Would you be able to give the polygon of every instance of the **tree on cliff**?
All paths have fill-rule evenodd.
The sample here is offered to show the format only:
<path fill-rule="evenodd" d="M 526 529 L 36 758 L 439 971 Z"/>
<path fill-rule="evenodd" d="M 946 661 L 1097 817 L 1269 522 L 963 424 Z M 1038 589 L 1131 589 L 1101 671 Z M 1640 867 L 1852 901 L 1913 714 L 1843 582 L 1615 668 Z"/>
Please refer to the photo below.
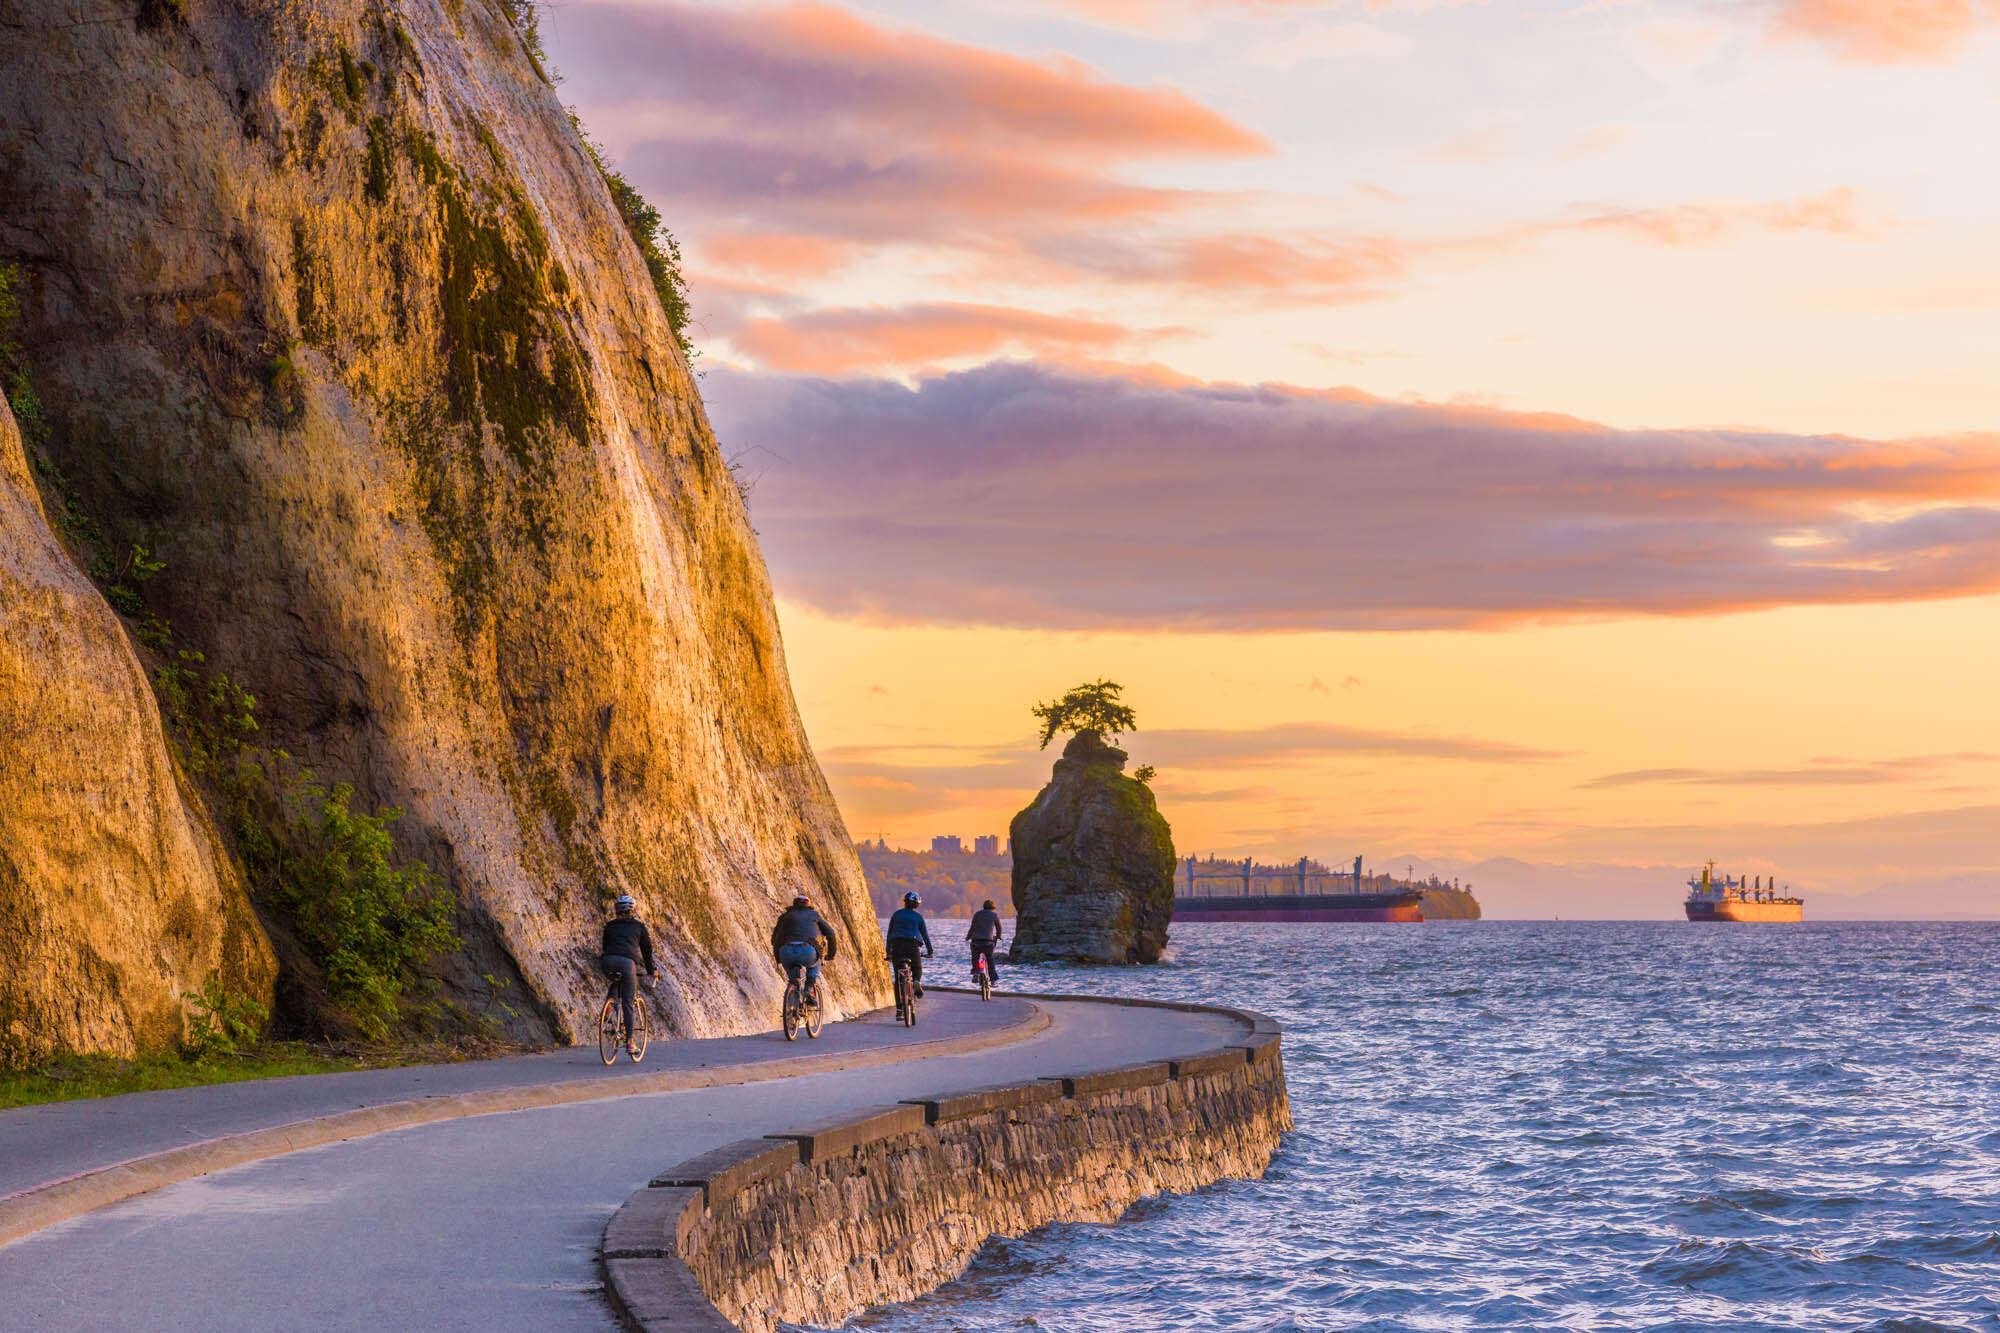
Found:
<path fill-rule="evenodd" d="M 1121 733 L 1136 730 L 1136 718 L 1133 709 L 1119 701 L 1123 686 L 1106 678 L 1072 688 L 1055 702 L 1034 705 L 1031 712 L 1043 725 L 1039 748 L 1045 749 L 1058 732 L 1080 733 L 1095 732 L 1105 739 L 1115 741 Z"/>

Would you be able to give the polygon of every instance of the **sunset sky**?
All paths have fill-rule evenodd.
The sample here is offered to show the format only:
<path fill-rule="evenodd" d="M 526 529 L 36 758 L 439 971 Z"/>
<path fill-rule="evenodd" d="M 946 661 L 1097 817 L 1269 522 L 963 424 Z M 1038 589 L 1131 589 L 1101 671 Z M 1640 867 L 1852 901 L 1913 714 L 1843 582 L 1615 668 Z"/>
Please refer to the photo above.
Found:
<path fill-rule="evenodd" d="M 1184 852 L 1425 866 L 1472 875 L 1500 914 L 1673 915 L 1674 871 L 1710 858 L 1876 912 L 2000 912 L 2000 498 L 2000 0 L 1064 0 L 785 6 L 567 0 L 542 19 L 562 93 L 681 239 L 706 396 L 724 451 L 740 463 L 780 601 L 795 692 L 854 835 L 919 845 L 935 832 L 998 832 L 1047 775 L 1027 707 L 1099 674 L 1124 681 L 1144 729 L 1133 740 Z"/>

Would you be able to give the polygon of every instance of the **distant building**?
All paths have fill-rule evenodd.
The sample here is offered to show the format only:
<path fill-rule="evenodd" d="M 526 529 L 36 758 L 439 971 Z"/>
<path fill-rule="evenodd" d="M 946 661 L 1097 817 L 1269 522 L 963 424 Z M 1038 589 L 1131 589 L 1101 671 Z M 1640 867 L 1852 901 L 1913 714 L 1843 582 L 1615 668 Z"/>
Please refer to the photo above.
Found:
<path fill-rule="evenodd" d="M 962 855 L 964 850 L 960 836 L 954 835 L 939 835 L 932 838 L 931 845 L 932 852 L 938 854 L 947 854 Z"/>
<path fill-rule="evenodd" d="M 974 838 L 974 854 L 990 856 L 998 856 L 1000 849 L 1000 840 L 998 835 L 981 835 Z"/>

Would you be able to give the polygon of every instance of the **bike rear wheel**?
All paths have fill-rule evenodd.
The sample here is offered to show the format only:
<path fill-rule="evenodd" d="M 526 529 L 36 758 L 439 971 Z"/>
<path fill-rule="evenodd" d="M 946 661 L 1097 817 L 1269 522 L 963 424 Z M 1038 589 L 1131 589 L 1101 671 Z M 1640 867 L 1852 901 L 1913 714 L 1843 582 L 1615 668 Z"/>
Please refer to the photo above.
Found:
<path fill-rule="evenodd" d="M 800 1018 L 801 1001 L 799 984 L 794 981 L 788 983 L 784 994 L 782 1008 L 782 1028 L 787 1042 L 796 1040 Z"/>
<path fill-rule="evenodd" d="M 898 969 L 896 985 L 897 989 L 898 1016 L 905 1026 L 913 1026 L 916 1020 L 915 1007 L 914 980 L 907 966 Z"/>
<path fill-rule="evenodd" d="M 606 997 L 599 1014 L 598 1031 L 598 1047 L 601 1060 L 607 1066 L 614 1064 L 622 1045 L 622 1024 L 616 996 Z"/>
<path fill-rule="evenodd" d="M 809 1001 L 805 1007 L 805 1017 L 806 1027 L 809 1037 L 816 1039 L 820 1035 L 823 1024 L 823 994 L 818 982 L 812 986 Z"/>
<path fill-rule="evenodd" d="M 988 1002 L 991 998 L 992 990 L 991 973 L 985 969 L 981 969 L 979 976 L 979 988 L 982 1000 Z"/>
<path fill-rule="evenodd" d="M 635 1064 L 643 1059 L 649 1044 L 650 1031 L 648 1007 L 643 995 L 634 999 L 633 1030 L 631 1041 L 631 1059 Z"/>

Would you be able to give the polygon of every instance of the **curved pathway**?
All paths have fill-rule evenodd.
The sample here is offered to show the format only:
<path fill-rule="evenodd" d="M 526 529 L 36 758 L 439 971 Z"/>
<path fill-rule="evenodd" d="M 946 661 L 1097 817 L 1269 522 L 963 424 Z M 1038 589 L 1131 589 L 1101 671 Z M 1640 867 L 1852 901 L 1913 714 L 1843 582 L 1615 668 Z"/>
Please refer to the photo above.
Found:
<path fill-rule="evenodd" d="M 994 1083 L 1197 1053 L 1244 1037 L 1242 1025 L 1224 1016 L 1093 1003 L 1039 1001 L 1051 1023 L 1039 1035 L 978 1051 L 756 1082 L 641 1094 L 449 1121 L 299 1151 L 185 1181 L 47 1228 L 0 1249 L 0 1323 L 9 1328 L 71 1327 L 379 1329 L 383 1328 L 605 1330 L 614 1325 L 601 1295 L 595 1253 L 602 1225 L 629 1193 L 666 1166 L 747 1135 L 783 1130 L 837 1111 Z M 933 992 L 915 1037 L 974 1031 L 1001 1016 L 973 999 Z M 798 1049 L 768 1036 L 733 1040 L 790 1055 Z M 0 1156 L 9 1156 L 8 1123 L 0 1118 Z M 665 1053 L 718 1044 L 689 1042 L 660 1048 Z"/>
<path fill-rule="evenodd" d="M 971 1044 L 987 1036 L 997 1040 L 1035 1014 L 1026 1000 L 1010 999 L 984 1006 L 933 1006 L 924 1010 L 920 1027 L 904 1028 L 885 1010 L 827 1026 L 820 1039 L 786 1043 L 775 1031 L 746 1037 L 654 1041 L 642 1065 L 603 1066 L 594 1046 L 579 1046 L 528 1056 L 249 1081 L 0 1110 L 0 1206 L 18 1192 L 132 1159 L 308 1119 L 425 1098 L 454 1097 L 527 1086 L 604 1084 L 608 1094 L 622 1081 L 714 1071 L 715 1079 L 745 1081 L 774 1073 L 759 1066 L 808 1059 L 835 1066 L 920 1055 L 906 1047 Z"/>

